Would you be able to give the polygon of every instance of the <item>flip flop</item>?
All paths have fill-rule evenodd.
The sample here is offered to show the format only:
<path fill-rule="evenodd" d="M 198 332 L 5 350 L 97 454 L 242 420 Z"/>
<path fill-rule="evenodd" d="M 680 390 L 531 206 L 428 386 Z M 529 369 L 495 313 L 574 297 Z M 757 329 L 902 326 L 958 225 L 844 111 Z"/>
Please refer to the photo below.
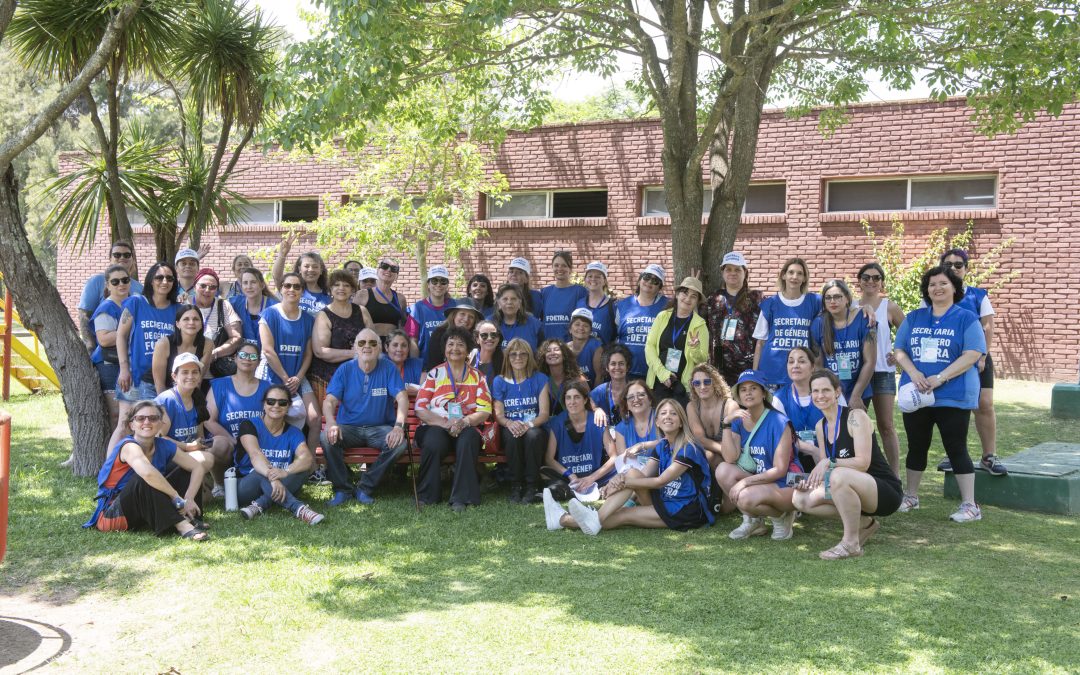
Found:
<path fill-rule="evenodd" d="M 188 518 L 188 522 L 189 522 L 196 528 L 205 531 L 210 529 L 210 524 L 204 520 L 197 518 Z"/>
<path fill-rule="evenodd" d="M 838 560 L 862 556 L 863 552 L 862 548 L 851 549 L 842 542 L 832 548 L 821 552 L 818 556 L 823 560 Z"/>
<path fill-rule="evenodd" d="M 181 535 L 183 538 L 198 542 L 203 542 L 209 540 L 210 534 L 198 528 L 194 528 Z"/>
<path fill-rule="evenodd" d="M 875 518 L 872 517 L 871 523 L 859 531 L 859 542 L 861 548 L 880 528 L 881 522 Z"/>

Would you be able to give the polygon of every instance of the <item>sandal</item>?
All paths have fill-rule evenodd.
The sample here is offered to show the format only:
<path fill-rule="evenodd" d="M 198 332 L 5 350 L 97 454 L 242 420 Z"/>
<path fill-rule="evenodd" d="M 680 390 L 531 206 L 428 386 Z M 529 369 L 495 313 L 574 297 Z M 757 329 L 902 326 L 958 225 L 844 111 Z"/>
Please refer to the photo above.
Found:
<path fill-rule="evenodd" d="M 187 539 L 198 542 L 203 542 L 209 540 L 210 534 L 196 527 L 193 528 L 182 534 L 181 537 Z"/>
<path fill-rule="evenodd" d="M 200 518 L 195 517 L 191 517 L 187 519 L 195 528 L 205 531 L 210 529 L 210 524 L 204 520 Z"/>
<path fill-rule="evenodd" d="M 821 552 L 818 556 L 823 560 L 838 560 L 863 556 L 863 551 L 861 547 L 855 548 L 850 548 L 842 542 L 832 548 Z"/>
<path fill-rule="evenodd" d="M 870 524 L 860 530 L 859 535 L 859 542 L 861 548 L 880 528 L 881 522 L 875 518 L 872 517 Z"/>

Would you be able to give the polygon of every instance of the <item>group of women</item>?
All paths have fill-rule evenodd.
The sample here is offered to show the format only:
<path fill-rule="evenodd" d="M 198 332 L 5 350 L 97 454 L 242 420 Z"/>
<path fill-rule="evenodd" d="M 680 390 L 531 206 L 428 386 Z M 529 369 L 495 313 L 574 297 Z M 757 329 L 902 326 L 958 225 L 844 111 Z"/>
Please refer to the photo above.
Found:
<path fill-rule="evenodd" d="M 394 286 L 401 268 L 393 257 L 379 260 L 372 284 L 360 285 L 357 269 L 328 270 L 319 254 L 305 251 L 286 272 L 292 237 L 284 240 L 273 268 L 277 296 L 245 255 L 233 261 L 234 281 L 225 289 L 212 269 L 197 271 L 189 305 L 176 303 L 177 281 L 174 265 L 159 261 L 146 275 L 143 295 L 130 295 L 128 271 L 119 265 L 106 270 L 106 294 L 93 317 L 103 391 L 114 394 L 117 422 L 101 484 L 101 512 L 162 507 L 165 501 L 122 499 L 114 475 L 124 466 L 148 485 L 170 496 L 165 478 L 182 469 L 192 482 L 207 475 L 219 497 L 224 470 L 233 465 L 241 477 L 242 515 L 252 519 L 276 503 L 312 525 L 323 518 L 296 498 L 314 464 L 326 386 L 339 365 L 353 357 L 352 342 L 361 329 L 372 328 L 415 397 L 420 455 L 418 498 L 424 504 L 448 503 L 456 512 L 480 504 L 479 451 L 498 435 L 513 503 L 544 502 L 548 528 L 578 528 L 589 534 L 625 525 L 687 529 L 711 523 L 715 512 L 739 511 L 744 516 L 732 539 L 765 534 L 769 516 L 773 539 L 789 539 L 796 513 L 841 518 L 845 536 L 821 557 L 831 559 L 858 556 L 883 515 L 919 508 L 917 492 L 933 429 L 937 425 L 961 490 L 962 505 L 951 519 L 962 523 L 982 517 L 973 497 L 973 466 L 966 448 L 967 424 L 981 397 L 980 368 L 987 368 L 984 322 L 963 303 L 979 290 L 965 287 L 952 250 L 921 281 L 925 307 L 906 315 L 884 295 L 884 271 L 873 261 L 858 270 L 858 298 L 842 279 L 829 280 L 819 294 L 808 291 L 810 269 L 799 257 L 786 261 L 778 275 L 776 296 L 749 289 L 747 261 L 736 251 L 723 257 L 721 286 L 707 297 L 698 278 L 686 277 L 666 296 L 666 270 L 652 263 L 639 273 L 634 294 L 618 300 L 608 287 L 606 264 L 589 262 L 578 286 L 570 252 L 556 252 L 550 264 L 555 283 L 535 290 L 529 260 L 513 258 L 500 285 L 479 274 L 469 279 L 464 299 L 451 298 L 449 270 L 437 265 L 426 271 L 423 297 L 411 304 Z M 899 447 L 893 420 L 896 365 L 901 368 L 901 408 L 909 442 L 905 493 L 899 481 Z M 133 512 L 127 522 L 145 522 L 191 532 L 174 519 Z M 187 506 L 184 520 L 205 538 L 205 523 Z M 440 466 L 448 453 L 456 457 L 448 491 Z M 606 501 L 598 512 L 585 504 L 599 496 Z M 873 406 L 881 445 L 866 413 Z"/>

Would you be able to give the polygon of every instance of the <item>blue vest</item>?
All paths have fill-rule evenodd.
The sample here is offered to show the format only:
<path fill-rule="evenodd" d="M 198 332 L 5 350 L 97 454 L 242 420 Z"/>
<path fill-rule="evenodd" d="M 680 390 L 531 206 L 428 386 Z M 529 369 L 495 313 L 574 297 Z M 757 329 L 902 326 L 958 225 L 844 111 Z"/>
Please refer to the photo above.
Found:
<path fill-rule="evenodd" d="M 813 320 L 821 311 L 821 297 L 815 293 L 807 293 L 798 306 L 790 307 L 783 303 L 779 295 L 768 297 L 761 305 L 761 314 L 768 326 L 768 333 L 762 346 L 759 367 L 769 385 L 782 385 L 790 382 L 786 370 L 786 363 L 789 351 L 796 346 L 808 346 L 810 338 L 810 327 Z"/>
<path fill-rule="evenodd" d="M 543 321 L 544 334 L 549 338 L 566 339 L 571 314 L 578 304 L 587 297 L 587 291 L 581 285 L 571 285 L 562 289 L 553 284 L 542 289 Z"/>
<path fill-rule="evenodd" d="M 155 402 L 164 407 L 169 417 L 171 425 L 166 435 L 179 442 L 185 443 L 198 440 L 198 413 L 194 406 L 190 409 L 185 408 L 181 397 L 175 386 L 157 396 Z"/>
<path fill-rule="evenodd" d="M 618 303 L 616 311 L 617 334 L 618 340 L 630 350 L 633 356 L 632 362 L 629 366 L 628 378 L 640 377 L 645 378 L 648 372 L 648 366 L 645 355 L 645 346 L 648 335 L 657 315 L 664 310 L 668 302 L 667 296 L 659 295 L 651 305 L 644 307 L 640 305 L 636 296 L 627 297 Z"/>
<path fill-rule="evenodd" d="M 95 497 L 97 504 L 95 510 L 88 521 L 81 526 L 85 528 L 93 527 L 105 509 L 125 487 L 132 477 L 134 473 L 129 466 L 114 487 L 109 488 L 105 485 L 113 471 L 116 462 L 120 460 L 120 451 L 125 444 L 135 442 L 135 438 L 129 435 L 121 439 L 110 451 L 97 476 L 98 490 Z M 154 451 L 150 459 L 151 465 L 164 475 L 177 450 L 176 445 L 170 440 L 158 437 L 154 441 Z"/>
<path fill-rule="evenodd" d="M 91 328 L 90 334 L 95 347 L 91 355 L 91 361 L 96 364 L 104 362 L 103 348 L 97 341 L 94 326 L 94 322 L 100 315 L 105 314 L 109 315 L 119 323 L 123 310 L 123 306 L 114 302 L 109 299 L 105 299 L 100 303 L 91 316 L 90 323 Z M 115 352 L 115 348 L 111 351 Z"/>
<path fill-rule="evenodd" d="M 788 431 L 789 421 L 787 417 L 773 410 L 767 410 L 767 416 L 758 430 L 753 436 L 749 447 L 750 453 L 756 464 L 756 474 L 764 473 L 774 467 L 774 452 Z M 752 427 L 748 429 L 744 428 L 741 419 L 736 419 L 732 425 L 732 430 L 739 438 L 740 449 L 751 436 Z M 801 471 L 797 453 L 793 451 L 790 467 L 797 467 Z M 775 482 L 780 487 L 785 487 L 786 479 L 786 473 L 790 468 L 785 466 L 785 474 Z"/>
<path fill-rule="evenodd" d="M 616 303 L 608 298 L 604 300 L 600 306 L 596 307 L 589 305 L 587 296 L 577 303 L 576 308 L 587 308 L 593 313 L 593 325 L 592 334 L 599 339 L 602 345 L 606 345 L 614 341 L 616 337 L 616 324 L 615 319 Z"/>
<path fill-rule="evenodd" d="M 594 425 L 591 415 L 587 414 L 587 423 L 585 432 L 580 441 L 574 442 L 567 431 L 568 415 L 564 411 L 549 422 L 548 428 L 556 438 L 556 460 L 580 478 L 584 478 L 602 466 L 606 460 L 603 444 L 603 428 Z M 597 482 L 602 485 L 610 478 L 610 473 Z"/>
<path fill-rule="evenodd" d="M 814 346 L 823 357 L 826 367 L 840 378 L 844 395 L 850 402 L 853 388 L 859 377 L 860 371 L 864 363 L 863 354 L 863 347 L 870 334 L 869 321 L 864 312 L 858 312 L 845 328 L 833 330 L 833 355 L 826 354 L 824 347 L 824 316 L 819 316 L 813 320 L 811 327 L 811 339 Z M 872 387 L 869 382 L 861 394 L 864 400 L 872 396 Z M 845 358 L 848 366 L 848 377 L 844 376 L 840 366 Z"/>
<path fill-rule="evenodd" d="M 663 439 L 649 454 L 650 458 L 655 458 L 658 463 L 658 475 L 663 474 L 675 461 L 688 467 L 686 471 L 678 477 L 665 485 L 658 492 L 669 514 L 674 514 L 694 502 L 698 501 L 710 525 L 714 522 L 714 518 L 708 506 L 708 501 L 711 485 L 711 471 L 704 452 L 701 448 L 693 444 L 687 444 L 676 453 L 672 453 L 671 445 L 667 439 Z"/>
<path fill-rule="evenodd" d="M 134 384 L 142 381 L 143 375 L 151 370 L 154 347 L 160 338 L 170 336 L 174 331 L 176 311 L 179 305 L 174 302 L 161 309 L 155 307 L 143 296 L 131 296 L 123 303 L 123 307 L 132 317 L 132 324 L 128 338 L 129 366 Z"/>
<path fill-rule="evenodd" d="M 814 431 L 817 423 L 824 415 L 812 402 L 805 406 L 800 405 L 797 394 L 794 390 L 794 385 L 790 384 L 780 388 L 774 395 L 774 399 L 779 399 L 784 408 L 784 414 L 789 420 L 797 432 Z"/>
<path fill-rule="evenodd" d="M 602 348 L 600 341 L 596 337 L 591 337 L 576 358 L 578 364 L 583 375 L 584 374 L 590 385 L 595 382 L 598 376 L 593 367 L 593 361 L 596 351 Z"/>
<path fill-rule="evenodd" d="M 262 314 L 261 321 L 267 325 L 276 343 L 275 350 L 283 368 L 290 377 L 299 372 L 304 359 L 304 353 L 312 335 L 314 320 L 311 315 L 301 309 L 297 320 L 291 320 L 286 317 L 282 309 L 282 305 L 278 304 L 267 308 Z M 266 366 L 263 378 L 272 384 L 283 384 L 277 374 L 270 368 Z"/>
<path fill-rule="evenodd" d="M 282 432 L 276 436 L 272 435 L 260 417 L 250 420 L 255 429 L 260 449 L 272 467 L 285 470 L 293 461 L 299 445 L 305 442 L 304 434 L 298 429 L 286 423 Z M 241 443 L 237 443 L 234 455 L 234 460 L 239 476 L 247 476 L 253 469 L 250 457 Z"/>
<path fill-rule="evenodd" d="M 259 381 L 256 391 L 251 396 L 242 396 L 237 392 L 231 377 L 222 377 L 211 380 L 210 385 L 218 412 L 217 422 L 222 426 L 227 429 L 234 439 L 238 437 L 239 427 L 243 420 L 260 417 L 262 413 L 262 399 L 270 385 L 264 381 Z"/>
<path fill-rule="evenodd" d="M 452 298 L 447 297 L 444 305 L 437 307 L 433 305 L 426 299 L 414 303 L 409 309 L 408 314 L 419 326 L 419 333 L 416 339 L 422 360 L 426 357 L 430 335 L 446 320 L 445 311 L 456 304 Z"/>
<path fill-rule="evenodd" d="M 931 308 L 920 308 L 909 313 L 896 333 L 894 347 L 906 352 L 920 372 L 928 378 L 939 373 L 960 357 L 964 351 L 973 350 L 986 354 L 985 334 L 977 316 L 958 305 L 952 305 L 941 318 L 934 318 Z M 962 374 L 954 377 L 934 390 L 935 400 L 934 407 L 953 407 L 972 410 L 977 409 L 980 390 L 979 374 L 976 364 Z M 910 382 L 910 377 L 905 370 L 901 373 L 900 387 Z"/>
<path fill-rule="evenodd" d="M 514 325 L 510 325 L 504 322 L 499 325 L 499 330 L 503 337 L 501 345 L 504 351 L 512 339 L 520 338 L 526 341 L 534 352 L 542 341 L 546 338 L 546 334 L 540 321 L 532 315 L 526 315 L 526 322 L 517 321 Z"/>
<path fill-rule="evenodd" d="M 329 294 L 321 292 L 312 292 L 305 288 L 299 301 L 299 305 L 302 310 L 311 316 L 313 320 L 317 317 L 324 307 L 328 305 L 333 301 Z"/>
<path fill-rule="evenodd" d="M 618 402 L 611 394 L 609 382 L 605 382 L 592 389 L 590 396 L 595 407 L 602 409 L 607 414 L 609 421 L 609 425 L 613 426 L 617 424 L 621 421 L 621 414 L 618 408 Z"/>
<path fill-rule="evenodd" d="M 240 319 L 243 339 L 247 343 L 253 344 L 261 349 L 261 340 L 259 330 L 259 324 L 261 313 L 254 315 L 250 314 L 247 308 L 247 300 L 245 295 L 231 296 L 228 301 L 232 306 Z M 263 297 L 262 311 L 269 307 L 280 303 L 279 299 Z"/>
<path fill-rule="evenodd" d="M 505 416 L 511 420 L 527 422 L 533 419 L 539 415 L 539 400 L 544 388 L 548 383 L 548 377 L 540 372 L 534 372 L 530 377 L 521 382 L 517 382 L 512 379 L 507 379 L 500 375 L 494 378 L 492 393 L 493 399 L 502 402 Z"/>

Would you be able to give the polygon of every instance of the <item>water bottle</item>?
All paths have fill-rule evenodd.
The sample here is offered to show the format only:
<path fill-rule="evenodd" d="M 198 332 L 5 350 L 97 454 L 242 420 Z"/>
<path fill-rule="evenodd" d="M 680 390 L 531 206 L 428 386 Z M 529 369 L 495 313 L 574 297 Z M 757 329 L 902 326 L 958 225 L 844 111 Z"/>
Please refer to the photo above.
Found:
<path fill-rule="evenodd" d="M 235 467 L 231 467 L 224 472 L 225 506 L 226 511 L 238 511 L 237 485 L 236 471 Z"/>

